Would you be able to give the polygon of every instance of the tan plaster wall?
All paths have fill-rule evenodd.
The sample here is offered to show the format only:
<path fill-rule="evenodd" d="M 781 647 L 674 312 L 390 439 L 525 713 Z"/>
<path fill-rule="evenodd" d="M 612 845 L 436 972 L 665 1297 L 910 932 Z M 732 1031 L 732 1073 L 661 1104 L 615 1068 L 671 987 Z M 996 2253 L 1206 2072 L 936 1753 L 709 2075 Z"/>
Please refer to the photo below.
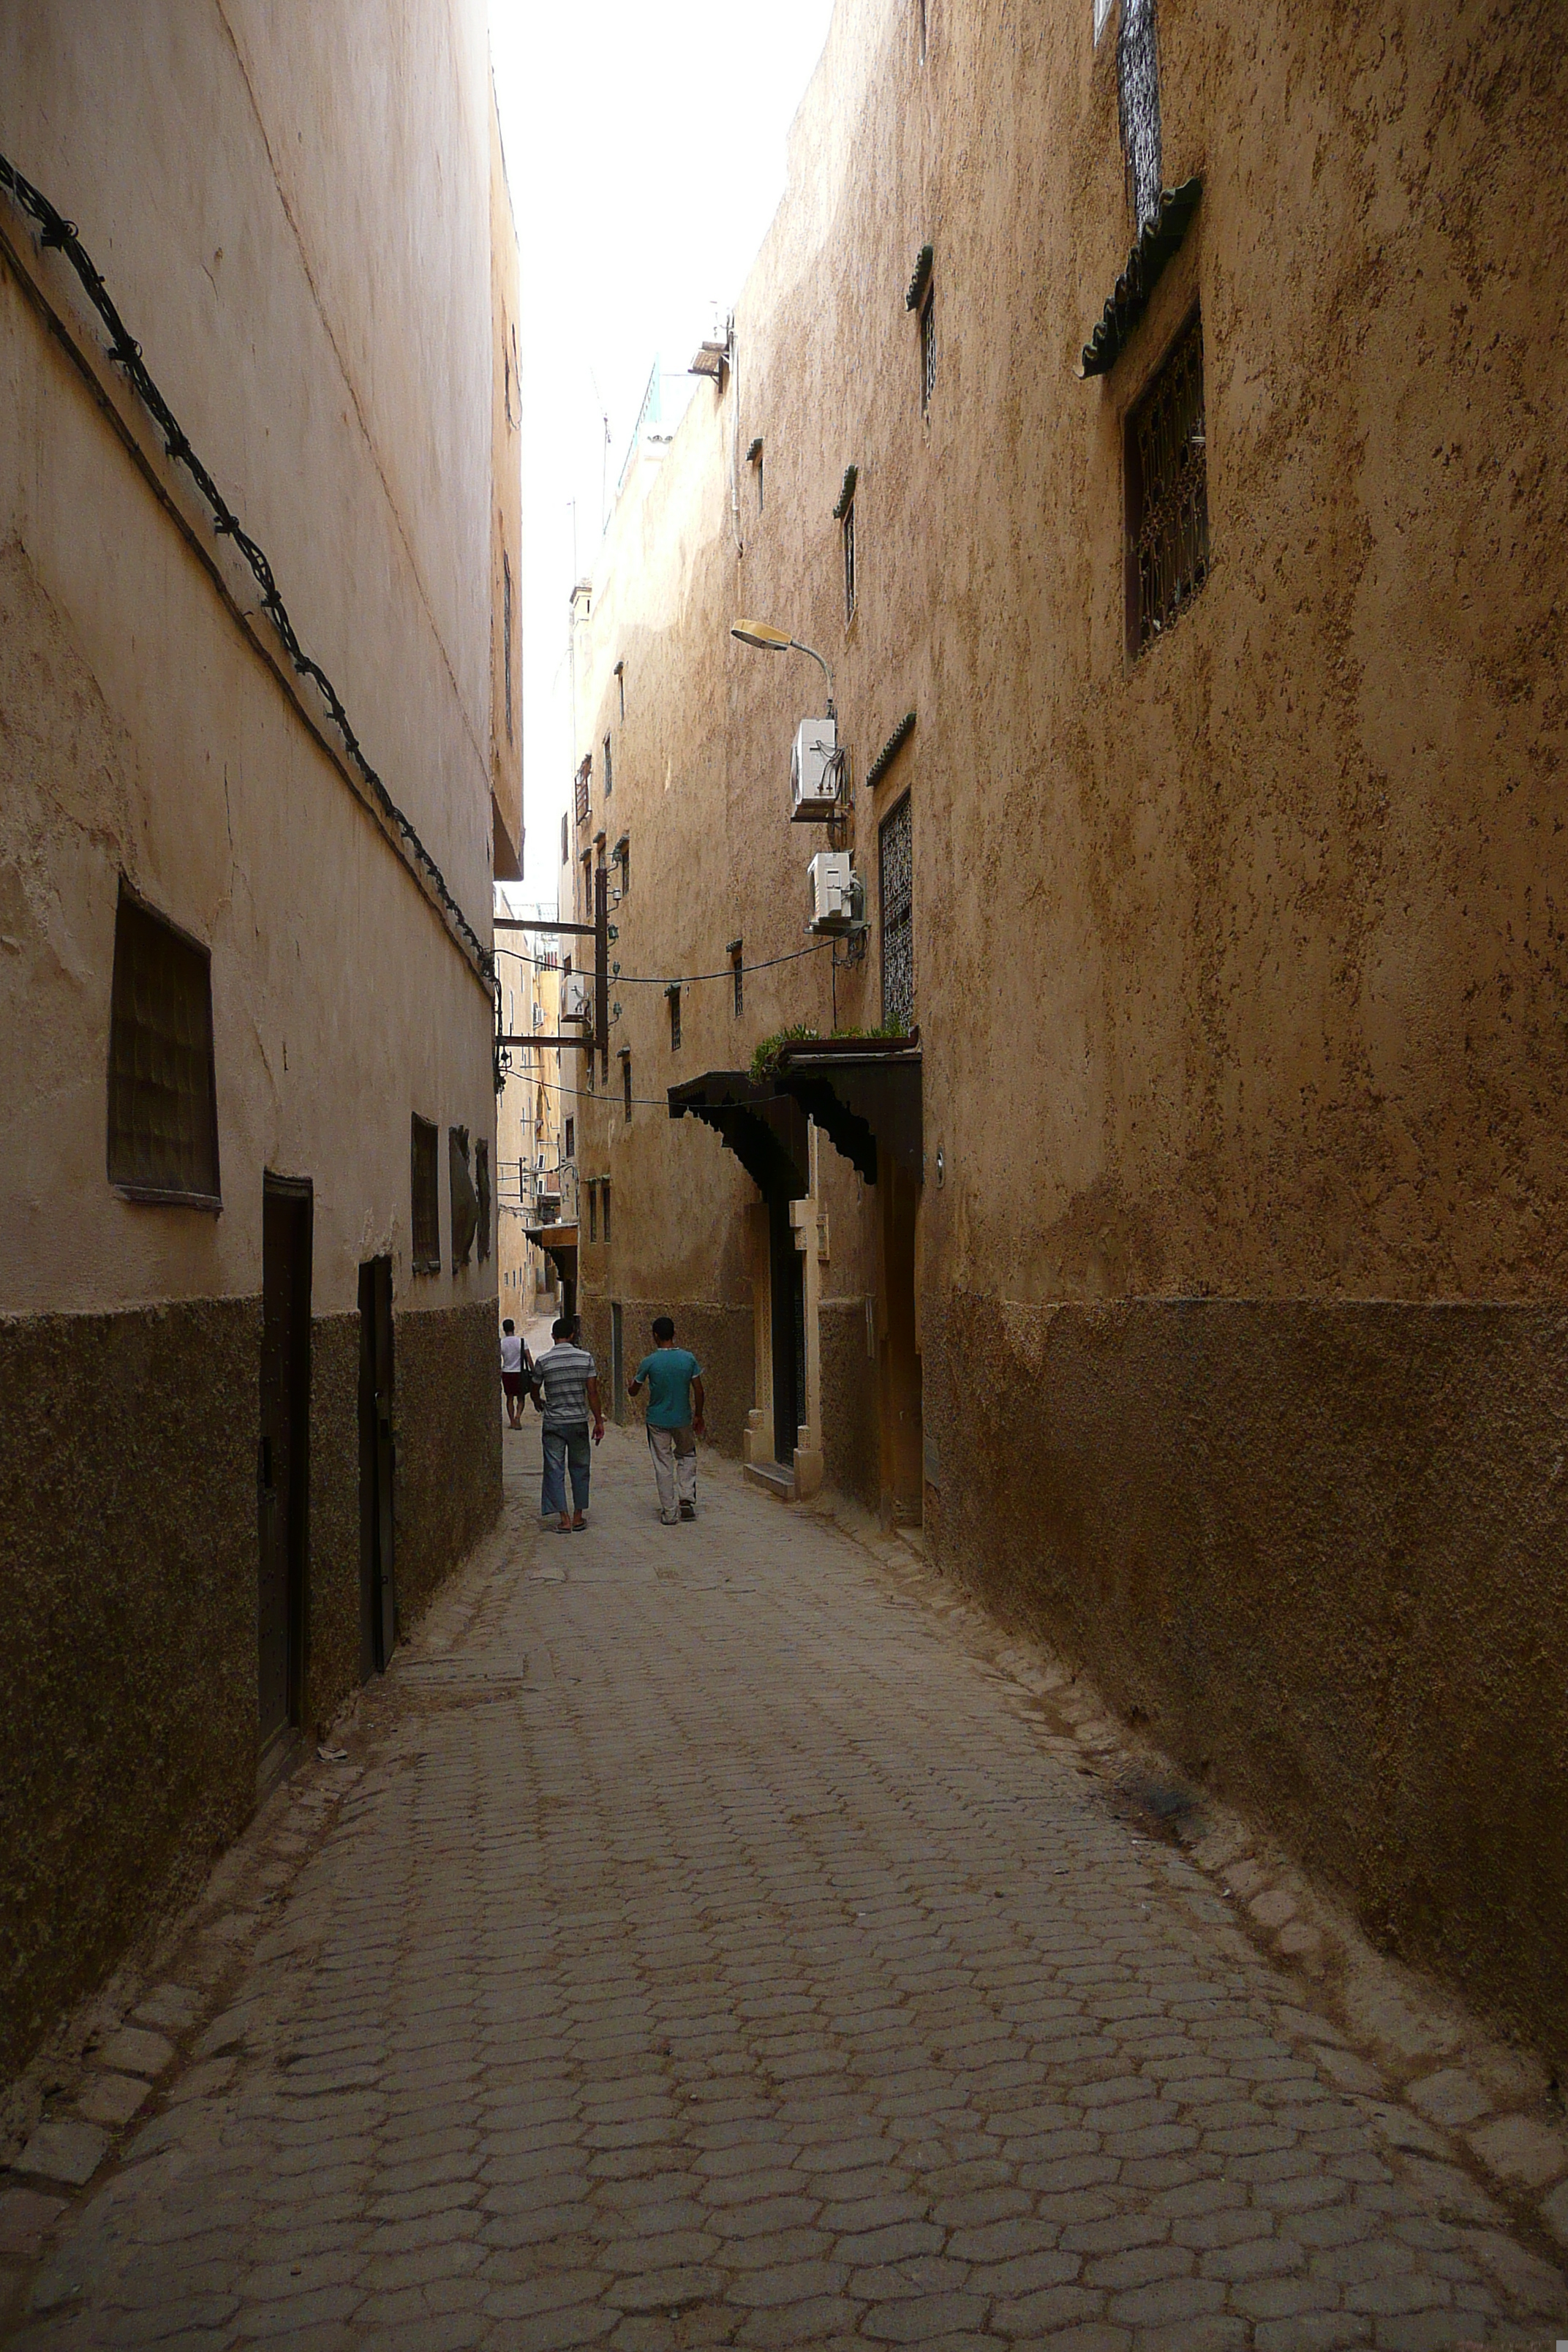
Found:
<path fill-rule="evenodd" d="M 797 943 L 809 836 L 784 824 L 789 738 L 818 694 L 811 667 L 731 644 L 738 610 L 783 623 L 829 656 L 858 776 L 907 710 L 918 727 L 855 829 L 874 908 L 876 822 L 910 793 L 928 1172 L 916 1255 L 934 1541 L 942 1564 L 1087 1656 L 1109 1690 L 1341 1882 L 1375 1933 L 1451 1973 L 1560 2053 L 1567 1927 L 1560 1744 L 1565 1609 L 1553 1500 L 1562 1423 L 1552 1355 L 1564 1274 L 1563 728 L 1557 562 L 1568 522 L 1560 143 L 1568 63 L 1549 6 L 1214 11 L 1164 0 L 1159 16 L 1166 183 L 1204 173 L 1199 215 L 1142 327 L 1109 378 L 1080 383 L 1075 364 L 1131 240 L 1115 118 L 1114 24 L 1096 50 L 1087 0 L 1018 14 L 997 0 L 936 6 L 923 67 L 912 6 L 843 0 L 792 139 L 789 191 L 737 306 L 738 364 L 721 398 L 702 387 L 660 466 L 645 458 L 622 497 L 595 579 L 581 751 L 617 730 L 610 838 L 629 825 L 634 871 L 617 950 L 628 972 L 709 970 L 729 936 L 773 951 Z M 1212 576 L 1187 616 L 1136 664 L 1124 649 L 1122 420 L 1195 299 L 1204 316 Z M 588 1120 L 589 1148 L 617 1171 L 619 1258 L 605 1279 L 645 1296 L 744 1297 L 746 1179 L 691 1122 L 668 1132 L 657 1108 Z M 743 1024 L 719 987 L 688 998 L 679 1057 L 657 992 L 619 989 L 638 1093 L 729 1063 L 781 1020 L 828 1021 L 824 972 L 808 964 L 751 983 Z M 928 423 L 905 288 L 922 244 L 933 245 L 939 373 Z M 834 503 L 847 464 L 858 472 L 858 614 L 847 625 Z M 835 1215 L 833 1286 L 868 1287 L 868 1224 Z M 876 947 L 864 978 L 840 986 L 841 1023 L 879 1013 Z M 731 452 L 763 436 L 766 501 L 742 461 L 735 548 Z M 614 659 L 626 660 L 626 729 L 609 718 Z M 1528 1719 L 1519 1771 L 1497 1755 Z"/>
<path fill-rule="evenodd" d="M 0 981 L 8 1119 L 0 1148 L 9 1212 L 0 1257 L 0 1297 L 10 1308 L 99 1307 L 170 1296 L 251 1294 L 259 1286 L 262 1168 L 315 1179 L 315 1307 L 352 1307 L 360 1259 L 386 1249 L 407 1286 L 409 1110 L 489 1134 L 493 1119 L 486 993 L 243 635 L 9 272 L 0 276 Z M 252 11 L 12 13 L 0 26 L 0 146 L 75 219 L 191 439 L 271 559 L 304 642 L 326 664 L 376 761 L 482 934 L 489 892 L 490 194 L 487 63 L 475 10 L 457 1 L 438 13 L 299 11 L 251 44 Z M 105 1041 L 119 873 L 212 950 L 224 1216 L 131 1207 L 104 1181 Z M 458 1297 L 490 1288 L 489 1268 L 458 1276 Z"/>
<path fill-rule="evenodd" d="M 523 861 L 521 652 L 522 564 L 521 456 L 521 380 L 520 257 L 492 79 L 489 91 L 489 223 L 491 331 L 491 441 L 492 512 L 490 536 L 490 787 L 497 813 L 521 875 Z M 510 610 L 508 615 L 503 565 L 510 566 Z M 511 712 L 507 711 L 507 657 L 510 651 Z"/>

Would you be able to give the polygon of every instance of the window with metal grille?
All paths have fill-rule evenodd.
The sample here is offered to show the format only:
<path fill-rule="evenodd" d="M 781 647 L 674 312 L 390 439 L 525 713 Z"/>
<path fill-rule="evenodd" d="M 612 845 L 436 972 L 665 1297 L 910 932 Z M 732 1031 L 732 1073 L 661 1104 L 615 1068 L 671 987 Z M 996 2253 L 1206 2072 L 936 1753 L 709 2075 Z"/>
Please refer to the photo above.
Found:
<path fill-rule="evenodd" d="M 603 796 L 606 803 L 613 791 L 612 744 L 611 736 L 607 731 L 603 740 L 604 770 L 604 781 Z"/>
<path fill-rule="evenodd" d="M 1205 583 L 1209 566 L 1205 423 L 1201 319 L 1194 313 L 1128 419 L 1125 436 L 1127 530 L 1127 621 L 1129 651 L 1136 656 L 1173 624 Z"/>
<path fill-rule="evenodd" d="M 108 1180 L 138 1199 L 218 1208 L 220 1197 L 209 952 L 138 902 L 121 884 L 117 909 L 110 1025 L 107 1155 Z"/>
<path fill-rule="evenodd" d="M 564 1157 L 568 1161 L 575 1157 L 575 1143 L 574 1117 L 569 1114 L 564 1120 Z"/>
<path fill-rule="evenodd" d="M 907 793 L 879 827 L 879 884 L 881 923 L 882 1021 L 885 1026 L 910 1028 L 914 1019 L 914 981 L 912 919 L 912 824 L 910 798 Z"/>
<path fill-rule="evenodd" d="M 512 622 L 512 582 L 509 557 L 503 550 L 503 654 L 505 727 L 508 742 L 513 740 Z"/>
<path fill-rule="evenodd" d="M 921 384 L 921 415 L 929 415 L 936 377 L 936 343 L 934 321 L 934 289 L 929 287 L 920 314 Z"/>
<path fill-rule="evenodd" d="M 852 497 L 844 511 L 841 523 L 847 623 L 853 618 L 856 605 L 857 581 L 856 575 L 855 504 Z"/>
<path fill-rule="evenodd" d="M 575 815 L 578 823 L 584 823 L 588 819 L 590 804 L 591 758 L 584 758 L 575 775 Z"/>
<path fill-rule="evenodd" d="M 732 965 L 733 991 L 733 1009 L 735 1016 L 740 1017 L 743 1011 L 743 975 L 742 941 L 738 940 L 731 943 L 730 952 Z"/>
<path fill-rule="evenodd" d="M 439 1273 L 441 1266 L 439 1219 L 439 1140 L 437 1125 L 413 1115 L 411 1128 L 412 1270 L 416 1273 Z"/>
<path fill-rule="evenodd" d="M 623 1051 L 622 1056 L 624 1118 L 626 1123 L 630 1124 L 632 1120 L 633 1104 L 631 1059 L 629 1053 Z"/>
<path fill-rule="evenodd" d="M 679 983 L 668 987 L 667 992 L 669 1012 L 670 1043 L 672 1051 L 679 1051 L 681 1046 L 681 992 Z"/>

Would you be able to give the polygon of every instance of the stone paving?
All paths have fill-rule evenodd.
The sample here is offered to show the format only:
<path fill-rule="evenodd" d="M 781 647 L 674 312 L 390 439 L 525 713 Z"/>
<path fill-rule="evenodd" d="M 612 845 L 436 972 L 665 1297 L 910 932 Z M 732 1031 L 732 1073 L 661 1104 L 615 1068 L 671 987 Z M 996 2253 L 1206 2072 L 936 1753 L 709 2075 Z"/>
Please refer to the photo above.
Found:
<path fill-rule="evenodd" d="M 273 1803 L 216 1893 L 184 1982 L 156 1992 L 109 2074 L 146 2106 L 30 2274 L 16 2340 L 34 2352 L 81 2347 L 497 2347 L 879 2345 L 1136 2352 L 1552 2345 L 1568 2331 L 1563 2279 L 1464 2183 L 1408 2164 L 1342 2084 L 1357 2062 L 1295 1981 L 1258 1951 L 1184 1854 L 1115 1818 L 1103 1789 L 1032 1725 L 957 1630 L 845 1535 L 705 1470 L 697 1525 L 662 1528 L 636 1433 L 610 1432 L 585 1536 L 538 1531 L 534 1423 L 510 1438 L 505 1537 L 446 1593 L 390 1676 L 362 1698 L 342 1765 L 313 1766 Z"/>

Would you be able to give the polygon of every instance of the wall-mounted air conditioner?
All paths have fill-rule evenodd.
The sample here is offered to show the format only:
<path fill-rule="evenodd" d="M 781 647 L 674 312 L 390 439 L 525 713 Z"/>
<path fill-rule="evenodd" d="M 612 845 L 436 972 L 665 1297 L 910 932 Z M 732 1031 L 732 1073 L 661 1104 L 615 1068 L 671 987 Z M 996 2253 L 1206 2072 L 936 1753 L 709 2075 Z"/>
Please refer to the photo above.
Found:
<path fill-rule="evenodd" d="M 811 910 L 808 928 L 816 933 L 847 932 L 857 927 L 862 918 L 863 892 L 860 878 L 852 872 L 849 852 L 826 850 L 811 859 L 807 870 Z"/>
<path fill-rule="evenodd" d="M 792 752 L 791 775 L 792 822 L 824 822 L 837 814 L 839 793 L 837 725 L 832 718 L 808 718 L 800 724 Z"/>
<path fill-rule="evenodd" d="M 590 1010 L 589 994 L 591 975 L 573 971 L 566 978 L 564 1016 L 568 1020 L 589 1017 Z"/>

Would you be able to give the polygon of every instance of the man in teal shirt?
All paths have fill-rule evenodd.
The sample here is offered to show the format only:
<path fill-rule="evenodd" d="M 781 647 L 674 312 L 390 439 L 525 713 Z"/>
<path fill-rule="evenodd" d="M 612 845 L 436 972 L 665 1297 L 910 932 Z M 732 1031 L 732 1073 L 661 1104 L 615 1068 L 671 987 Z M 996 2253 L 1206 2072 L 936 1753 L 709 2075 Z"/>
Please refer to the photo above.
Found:
<path fill-rule="evenodd" d="M 701 1368 L 693 1353 L 676 1345 L 675 1324 L 668 1316 L 661 1316 L 651 1325 L 656 1349 L 640 1362 L 628 1386 L 628 1394 L 635 1399 L 647 1381 L 649 1395 L 646 1417 L 647 1435 L 655 1467 L 661 1521 L 668 1525 L 696 1517 L 696 1440 L 704 1431 L 705 1396 Z"/>

